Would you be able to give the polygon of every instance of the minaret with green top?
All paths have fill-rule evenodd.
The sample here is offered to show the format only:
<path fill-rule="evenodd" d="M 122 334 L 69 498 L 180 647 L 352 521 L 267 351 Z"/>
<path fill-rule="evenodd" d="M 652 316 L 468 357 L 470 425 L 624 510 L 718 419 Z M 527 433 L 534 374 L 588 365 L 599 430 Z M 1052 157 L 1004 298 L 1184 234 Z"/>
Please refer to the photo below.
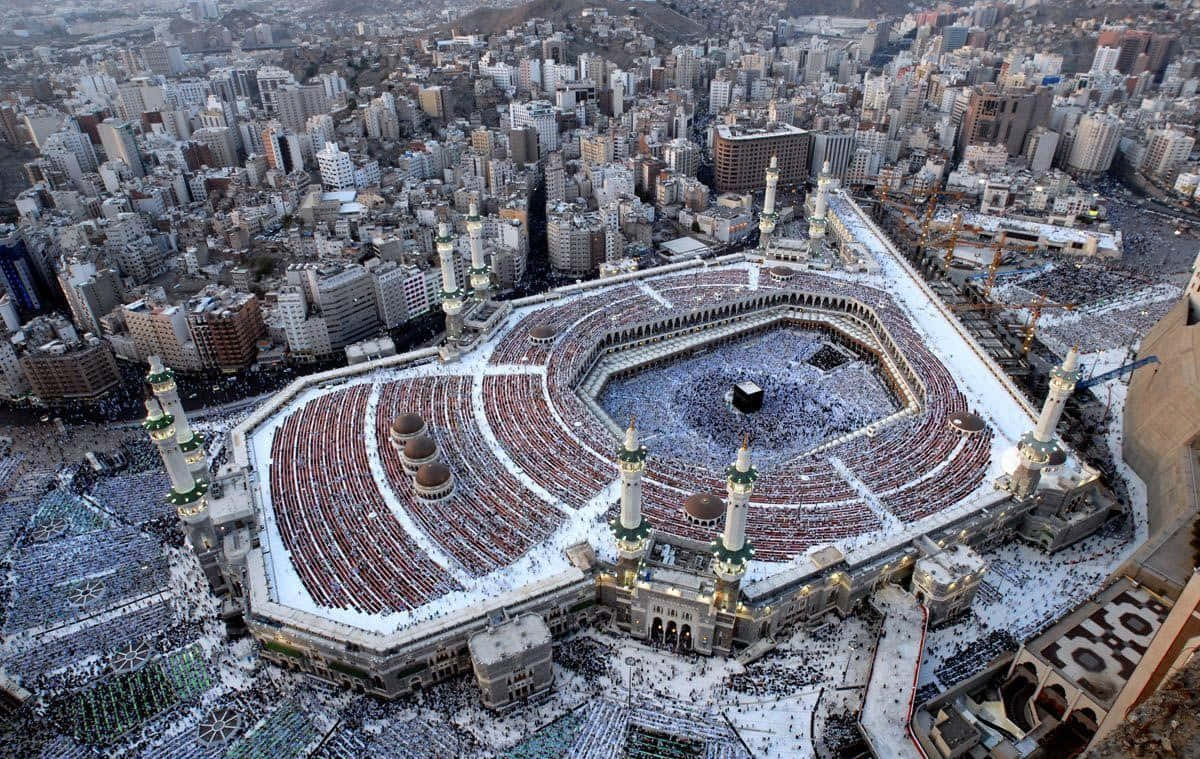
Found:
<path fill-rule="evenodd" d="M 469 237 L 471 257 L 470 282 L 474 298 L 480 301 L 485 301 L 490 298 L 491 290 L 491 272 L 484 255 L 482 243 L 482 221 L 476 202 L 471 202 L 470 207 L 470 213 L 466 219 L 466 225 Z"/>
<path fill-rule="evenodd" d="M 759 473 L 751 464 L 748 435 L 745 435 L 735 461 L 727 469 L 727 507 L 723 536 L 713 543 L 713 569 L 718 579 L 716 601 L 717 606 L 731 612 L 736 606 L 740 582 L 754 553 L 752 543 L 745 537 L 749 503 Z"/>
<path fill-rule="evenodd" d="M 173 418 L 177 442 L 193 478 L 199 482 L 207 482 L 209 478 L 207 461 L 202 437 L 191 428 L 181 403 L 173 371 L 164 366 L 159 356 L 150 356 L 147 380 L 163 411 Z"/>
<path fill-rule="evenodd" d="M 1018 466 L 1010 478 L 1010 490 L 1018 501 L 1027 501 L 1035 496 L 1040 481 L 1041 471 L 1049 462 L 1051 455 L 1058 446 L 1056 431 L 1068 398 L 1072 395 L 1081 376 L 1079 368 L 1079 353 L 1077 347 L 1072 347 L 1061 365 L 1051 370 L 1048 393 L 1035 428 L 1023 435 L 1018 447 L 1020 456 Z"/>
<path fill-rule="evenodd" d="M 649 544 L 650 526 L 641 513 L 642 488 L 641 482 L 648 453 L 646 447 L 639 443 L 635 422 L 631 417 L 623 443 L 617 448 L 617 461 L 621 479 L 621 505 L 619 515 L 610 521 L 610 527 L 618 548 L 617 579 L 620 584 L 631 585 L 636 577 L 637 568 Z"/>
<path fill-rule="evenodd" d="M 192 544 L 198 550 L 216 547 L 208 517 L 206 496 L 207 483 L 195 480 L 190 472 L 184 453 L 180 450 L 174 416 L 164 411 L 156 398 L 148 398 L 145 403 L 147 413 L 143 426 L 158 450 L 171 485 L 166 497 L 167 501 L 174 506 Z"/>
<path fill-rule="evenodd" d="M 462 337 L 463 325 L 463 312 L 466 293 L 458 286 L 454 262 L 454 245 L 450 225 L 443 220 L 440 224 L 436 245 L 440 260 L 442 279 L 442 308 L 446 316 L 446 339 L 450 346 L 457 347 Z"/>

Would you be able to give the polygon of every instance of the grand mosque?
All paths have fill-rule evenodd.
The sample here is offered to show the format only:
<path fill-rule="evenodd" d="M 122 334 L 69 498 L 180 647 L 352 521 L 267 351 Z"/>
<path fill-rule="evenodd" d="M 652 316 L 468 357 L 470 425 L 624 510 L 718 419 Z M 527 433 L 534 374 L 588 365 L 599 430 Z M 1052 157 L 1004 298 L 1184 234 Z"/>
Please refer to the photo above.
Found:
<path fill-rule="evenodd" d="M 824 173 L 806 208 L 809 234 L 799 242 L 776 236 L 775 193 L 779 172 L 768 169 L 760 249 L 706 261 L 687 261 L 570 286 L 515 301 L 495 301 L 476 212 L 439 225 L 446 335 L 439 346 L 300 378 L 253 412 L 229 435 L 229 461 L 212 471 L 182 408 L 171 371 L 153 363 L 145 424 L 171 480 L 170 500 L 222 603 L 228 628 L 253 635 L 273 662 L 357 690 L 389 698 L 472 671 L 488 705 L 498 708 L 552 687 L 549 651 L 554 640 L 588 625 L 600 625 L 666 649 L 718 656 L 769 649 L 780 633 L 836 615 L 849 616 L 874 589 L 893 582 L 911 591 L 933 623 L 966 610 L 986 569 L 977 548 L 1019 538 L 1053 552 L 1096 531 L 1117 507 L 1093 470 L 1057 435 L 1061 414 L 1081 375 L 1075 350 L 1054 370 L 1045 403 L 1035 408 L 947 310 L 853 198 Z M 687 433 L 725 456 L 723 467 L 667 441 L 679 414 L 671 405 L 643 402 L 651 387 L 667 387 L 692 408 Z M 802 393 L 749 353 L 768 338 L 786 347 L 782 375 L 803 373 L 813 396 L 774 406 L 771 392 Z M 457 283 L 452 258 L 457 230 L 465 230 L 471 253 L 469 288 Z M 736 382 L 768 395 L 762 410 L 738 410 L 725 400 Z M 638 418 L 617 418 L 604 391 L 618 382 Z M 699 377 L 679 368 L 707 357 L 724 371 Z M 888 403 L 862 409 L 865 383 Z M 799 447 L 774 450 L 784 437 Z"/>

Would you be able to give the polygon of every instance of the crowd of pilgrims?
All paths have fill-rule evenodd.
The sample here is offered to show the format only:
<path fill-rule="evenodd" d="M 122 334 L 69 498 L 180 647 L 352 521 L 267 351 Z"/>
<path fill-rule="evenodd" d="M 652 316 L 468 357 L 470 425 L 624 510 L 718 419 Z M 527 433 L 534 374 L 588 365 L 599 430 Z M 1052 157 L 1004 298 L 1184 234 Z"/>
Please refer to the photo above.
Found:
<path fill-rule="evenodd" d="M 867 362 L 830 346 L 826 337 L 810 330 L 777 329 L 716 347 L 710 351 L 681 360 L 668 371 L 653 370 L 610 382 L 600 400 L 614 418 L 638 417 L 647 434 L 658 440 L 656 447 L 680 458 L 702 462 L 719 469 L 729 462 L 732 446 L 747 432 L 753 441 L 756 461 L 760 468 L 771 467 L 822 443 L 861 428 L 895 410 L 895 402 L 885 385 L 875 376 Z M 734 384 L 750 380 L 764 391 L 761 410 L 741 414 L 730 402 Z"/>

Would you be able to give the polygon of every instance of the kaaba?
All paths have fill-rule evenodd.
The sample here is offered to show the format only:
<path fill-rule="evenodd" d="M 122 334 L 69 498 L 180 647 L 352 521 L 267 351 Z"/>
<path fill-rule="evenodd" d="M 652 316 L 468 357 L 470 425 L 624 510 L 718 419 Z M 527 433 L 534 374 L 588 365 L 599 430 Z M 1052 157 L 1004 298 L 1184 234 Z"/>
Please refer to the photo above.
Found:
<path fill-rule="evenodd" d="M 763 401 L 763 390 L 755 383 L 748 381 L 743 381 L 733 385 L 732 403 L 735 408 L 743 413 L 754 413 L 761 409 Z"/>

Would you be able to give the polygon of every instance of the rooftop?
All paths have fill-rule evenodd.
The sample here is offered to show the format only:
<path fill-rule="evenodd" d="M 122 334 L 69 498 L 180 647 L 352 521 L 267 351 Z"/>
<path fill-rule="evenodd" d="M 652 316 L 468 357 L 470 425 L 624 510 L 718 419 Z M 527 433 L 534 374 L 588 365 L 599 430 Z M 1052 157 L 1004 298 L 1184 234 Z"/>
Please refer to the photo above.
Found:
<path fill-rule="evenodd" d="M 526 614 L 471 636 L 468 646 L 474 660 L 484 664 L 493 664 L 519 656 L 537 647 L 550 644 L 550 631 L 542 617 L 534 614 Z"/>
<path fill-rule="evenodd" d="M 752 127 L 733 125 L 718 125 L 715 130 L 720 138 L 726 140 L 752 140 L 773 137 L 803 134 L 807 131 L 785 123 L 773 123 L 763 127 Z"/>

